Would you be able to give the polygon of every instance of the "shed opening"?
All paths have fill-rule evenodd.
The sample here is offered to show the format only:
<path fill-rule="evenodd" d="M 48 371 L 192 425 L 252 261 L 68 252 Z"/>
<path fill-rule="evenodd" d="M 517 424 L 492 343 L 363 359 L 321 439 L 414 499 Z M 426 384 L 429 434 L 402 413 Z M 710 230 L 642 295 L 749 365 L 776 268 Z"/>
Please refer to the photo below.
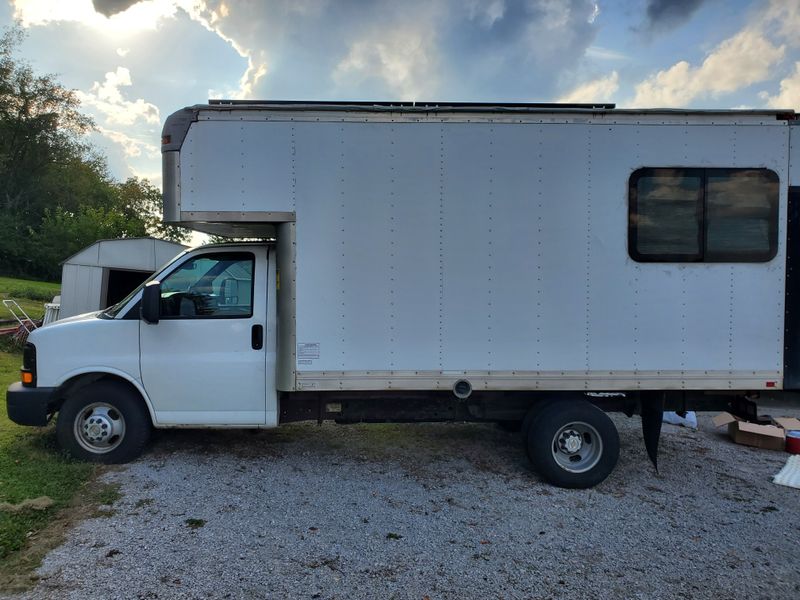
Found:
<path fill-rule="evenodd" d="M 106 292 L 104 296 L 104 305 L 100 308 L 106 308 L 115 304 L 126 297 L 126 296 L 153 273 L 149 271 L 141 271 L 117 269 L 109 269 L 105 269 L 107 274 Z"/>

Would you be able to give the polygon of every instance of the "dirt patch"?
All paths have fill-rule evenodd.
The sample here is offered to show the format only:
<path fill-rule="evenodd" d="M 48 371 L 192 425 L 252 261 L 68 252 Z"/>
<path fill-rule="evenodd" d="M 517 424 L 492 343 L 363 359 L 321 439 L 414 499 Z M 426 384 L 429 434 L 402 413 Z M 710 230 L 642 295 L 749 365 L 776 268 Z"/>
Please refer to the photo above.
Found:
<path fill-rule="evenodd" d="M 42 496 L 32 499 L 26 499 L 19 503 L 13 504 L 6 502 L 0 503 L 0 511 L 3 511 L 13 513 L 17 513 L 29 510 L 33 510 L 40 511 L 48 509 L 54 505 L 53 499 L 47 496 Z"/>
<path fill-rule="evenodd" d="M 41 564 L 42 559 L 49 551 L 63 543 L 69 531 L 79 522 L 99 516 L 101 508 L 111 496 L 119 497 L 119 484 L 99 483 L 96 478 L 112 470 L 108 468 L 99 468 L 95 476 L 87 481 L 68 506 L 58 511 L 51 523 L 44 529 L 30 533 L 25 547 L 0 563 L 0 593 L 18 593 L 29 589 L 37 583 L 40 578 L 34 572 Z M 0 509 L 14 511 L 29 510 L 48 510 L 54 502 L 46 496 L 11 505 L 7 503 L 0 504 Z"/>

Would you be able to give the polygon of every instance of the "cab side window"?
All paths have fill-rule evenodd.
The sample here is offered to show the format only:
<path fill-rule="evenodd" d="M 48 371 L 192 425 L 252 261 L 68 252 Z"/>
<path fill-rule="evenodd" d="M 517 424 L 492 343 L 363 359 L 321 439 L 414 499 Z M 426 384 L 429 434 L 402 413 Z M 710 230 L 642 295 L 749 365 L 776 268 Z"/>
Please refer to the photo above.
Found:
<path fill-rule="evenodd" d="M 167 319 L 250 318 L 253 313 L 253 286 L 254 256 L 250 253 L 219 253 L 200 255 L 187 260 L 161 282 L 161 317 Z"/>

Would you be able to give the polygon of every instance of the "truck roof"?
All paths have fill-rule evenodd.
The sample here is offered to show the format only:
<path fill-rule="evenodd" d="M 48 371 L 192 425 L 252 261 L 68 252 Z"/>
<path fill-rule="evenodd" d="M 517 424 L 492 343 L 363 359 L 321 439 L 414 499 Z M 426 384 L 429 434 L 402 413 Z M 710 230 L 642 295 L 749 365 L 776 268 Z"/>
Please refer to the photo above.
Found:
<path fill-rule="evenodd" d="M 740 115 L 766 115 L 788 118 L 795 115 L 794 109 L 699 109 L 677 108 L 616 108 L 616 103 L 521 103 L 489 102 L 437 102 L 359 101 L 317 101 L 210 99 L 206 105 L 193 105 L 190 109 L 201 110 L 291 110 L 377 112 L 455 112 L 506 113 L 510 112 L 529 113 L 551 113 L 556 112 L 579 113 L 659 114 Z"/>
<path fill-rule="evenodd" d="M 617 108 L 614 103 L 501 103 L 479 102 L 412 102 L 382 101 L 252 100 L 212 99 L 206 103 L 186 107 L 173 113 L 166 119 L 162 132 L 162 152 L 179 150 L 192 122 L 203 120 L 259 121 L 264 120 L 320 121 L 335 120 L 339 121 L 446 122 L 577 123 L 611 122 L 653 124 L 742 124 L 775 125 L 798 124 L 794 110 L 756 109 Z"/>
<path fill-rule="evenodd" d="M 290 109 L 307 108 L 315 110 L 363 110 L 416 112 L 445 111 L 476 111 L 489 112 L 493 111 L 504 112 L 509 110 L 520 111 L 540 110 L 545 111 L 573 109 L 574 110 L 608 110 L 616 108 L 614 103 L 501 103 L 479 102 L 427 102 L 377 101 L 310 101 L 264 100 L 209 99 L 208 107 L 226 106 L 262 108 L 268 107 L 273 109 L 284 108 Z"/>

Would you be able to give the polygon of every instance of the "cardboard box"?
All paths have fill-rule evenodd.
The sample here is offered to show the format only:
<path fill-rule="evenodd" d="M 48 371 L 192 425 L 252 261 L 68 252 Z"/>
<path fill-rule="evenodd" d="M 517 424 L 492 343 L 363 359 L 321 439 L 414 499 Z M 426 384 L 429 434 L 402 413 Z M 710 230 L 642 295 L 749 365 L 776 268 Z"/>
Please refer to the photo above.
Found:
<path fill-rule="evenodd" d="M 785 431 L 783 427 L 776 425 L 760 425 L 744 421 L 729 413 L 725 412 L 715 416 L 712 420 L 716 427 L 728 426 L 728 433 L 735 443 L 764 449 L 785 450 Z"/>
<path fill-rule="evenodd" d="M 776 418 L 773 418 L 773 422 L 783 429 L 785 432 L 792 431 L 800 431 L 800 419 L 795 418 L 791 417 L 780 417 Z"/>

